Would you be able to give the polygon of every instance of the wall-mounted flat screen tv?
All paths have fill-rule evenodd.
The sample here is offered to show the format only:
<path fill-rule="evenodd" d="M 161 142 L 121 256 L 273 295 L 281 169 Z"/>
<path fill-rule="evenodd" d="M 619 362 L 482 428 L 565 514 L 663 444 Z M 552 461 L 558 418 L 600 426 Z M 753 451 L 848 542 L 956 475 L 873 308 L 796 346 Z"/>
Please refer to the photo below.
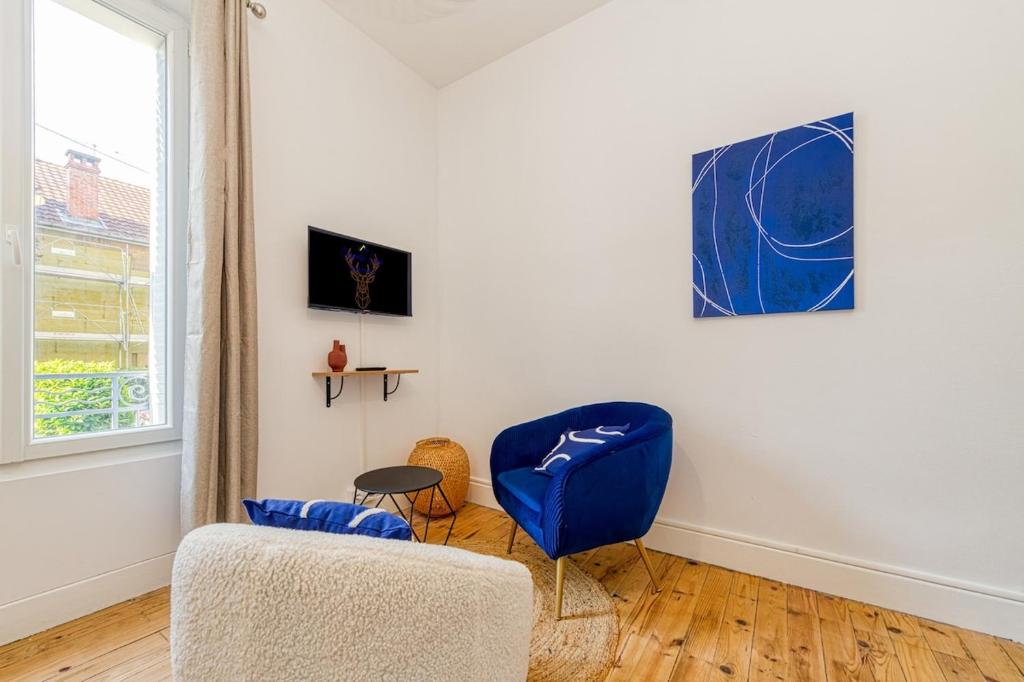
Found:
<path fill-rule="evenodd" d="M 411 293 L 411 253 L 309 226 L 308 231 L 308 307 L 317 309 L 338 310 L 404 316 L 412 316 Z"/>

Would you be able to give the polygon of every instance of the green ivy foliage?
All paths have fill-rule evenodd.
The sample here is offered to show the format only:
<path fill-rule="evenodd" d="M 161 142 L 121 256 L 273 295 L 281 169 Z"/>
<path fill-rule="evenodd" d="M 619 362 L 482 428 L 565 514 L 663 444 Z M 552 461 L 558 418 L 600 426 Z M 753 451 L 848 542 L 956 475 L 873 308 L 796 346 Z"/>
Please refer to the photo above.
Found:
<path fill-rule="evenodd" d="M 69 379 L 37 379 L 34 383 L 34 413 L 38 415 L 59 412 L 72 412 L 84 410 L 107 409 L 112 408 L 112 378 L 82 377 Z M 41 438 L 107 431 L 111 428 L 110 413 L 100 413 L 35 419 L 35 437 Z M 57 359 L 37 362 L 35 366 L 35 374 L 79 374 L 108 373 L 118 371 L 113 361 L 85 361 Z M 119 428 L 130 427 L 134 424 L 135 415 L 131 412 L 119 414 Z"/>

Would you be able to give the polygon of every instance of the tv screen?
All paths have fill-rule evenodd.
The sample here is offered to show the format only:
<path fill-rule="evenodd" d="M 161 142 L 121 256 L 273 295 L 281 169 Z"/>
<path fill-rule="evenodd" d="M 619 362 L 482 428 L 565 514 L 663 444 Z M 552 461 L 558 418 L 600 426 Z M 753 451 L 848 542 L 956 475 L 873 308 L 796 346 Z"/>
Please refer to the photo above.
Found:
<path fill-rule="evenodd" d="M 342 310 L 403 316 L 411 316 L 411 253 L 308 226 L 308 304 L 310 308 L 334 310 Z"/>

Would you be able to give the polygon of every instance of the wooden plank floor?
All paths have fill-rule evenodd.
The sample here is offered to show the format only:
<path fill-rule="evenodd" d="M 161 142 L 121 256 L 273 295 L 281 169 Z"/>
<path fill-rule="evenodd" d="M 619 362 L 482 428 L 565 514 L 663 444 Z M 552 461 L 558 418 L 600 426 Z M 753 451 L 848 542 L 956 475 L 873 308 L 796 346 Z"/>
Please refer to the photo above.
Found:
<path fill-rule="evenodd" d="M 664 589 L 658 596 L 650 592 L 645 570 L 632 545 L 622 544 L 574 556 L 572 560 L 599 579 L 613 597 L 620 622 L 618 654 L 608 680 L 841 680 L 914 682 L 920 680 L 1024 682 L 1024 645 L 892 611 L 657 552 L 650 553 Z M 164 588 L 0 648 L 0 680 L 170 680 L 168 631 L 169 615 L 168 590 Z M 451 544 L 476 536 L 506 538 L 510 520 L 501 512 L 470 504 L 460 513 Z M 430 539 L 440 542 L 448 523 L 440 522 Z M 524 533 L 517 534 L 517 544 L 532 542 Z"/>

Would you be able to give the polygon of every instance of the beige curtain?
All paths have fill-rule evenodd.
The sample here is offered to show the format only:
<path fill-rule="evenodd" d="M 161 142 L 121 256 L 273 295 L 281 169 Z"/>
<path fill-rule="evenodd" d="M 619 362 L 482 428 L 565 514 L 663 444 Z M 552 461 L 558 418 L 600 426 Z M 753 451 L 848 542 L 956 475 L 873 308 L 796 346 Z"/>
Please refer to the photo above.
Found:
<path fill-rule="evenodd" d="M 243 0 L 192 0 L 192 14 L 189 244 L 186 338 L 181 512 L 183 533 L 203 524 L 244 519 L 241 498 L 255 495 L 257 470 L 257 358 L 256 287 L 251 169 L 250 102 L 246 14 Z"/>

